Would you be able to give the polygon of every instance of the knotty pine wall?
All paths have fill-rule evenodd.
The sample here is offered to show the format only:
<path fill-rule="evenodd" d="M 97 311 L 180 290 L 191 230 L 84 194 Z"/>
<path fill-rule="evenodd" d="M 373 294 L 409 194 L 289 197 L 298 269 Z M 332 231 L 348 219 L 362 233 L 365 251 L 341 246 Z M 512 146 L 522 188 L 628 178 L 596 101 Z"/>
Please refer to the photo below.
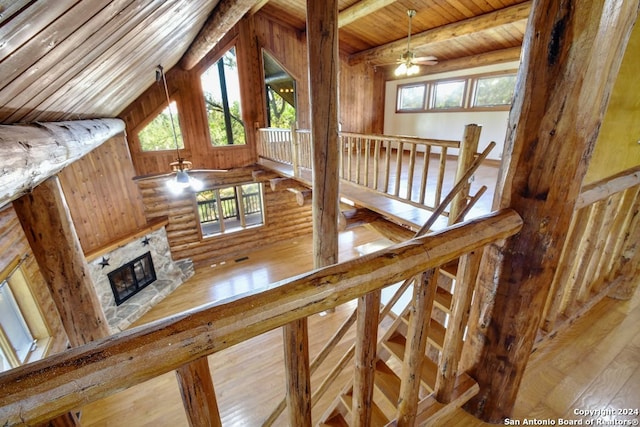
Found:
<path fill-rule="evenodd" d="M 185 147 L 179 154 L 193 163 L 194 169 L 225 169 L 247 166 L 256 162 L 255 130 L 266 125 L 265 94 L 262 65 L 262 49 L 266 50 L 284 66 L 297 81 L 297 100 L 298 126 L 305 129 L 311 126 L 309 95 L 306 35 L 285 24 L 279 22 L 272 17 L 260 13 L 239 22 L 197 66 L 187 71 L 176 66 L 166 72 L 170 96 L 177 104 L 179 112 L 179 121 Z M 218 60 L 222 54 L 232 46 L 236 46 L 243 109 L 242 113 L 247 136 L 247 146 L 211 147 L 206 115 L 200 83 L 200 74 Z M 384 110 L 384 73 L 368 65 L 349 66 L 343 57 L 341 61 L 340 80 L 340 120 L 342 130 L 366 133 L 381 133 L 383 128 Z M 168 172 L 170 163 L 178 157 L 175 150 L 152 152 L 141 152 L 137 133 L 167 106 L 162 83 L 157 83 L 148 88 L 138 99 L 118 115 L 126 122 L 129 146 L 136 172 L 141 176 Z"/>
<path fill-rule="evenodd" d="M 186 192 L 178 196 L 171 194 L 166 187 L 166 177 L 153 177 L 136 180 L 141 191 L 146 215 L 149 220 L 168 217 L 166 232 L 174 259 L 190 258 L 197 267 L 237 258 L 260 246 L 304 236 L 310 236 L 312 231 L 311 205 L 299 206 L 296 201 L 295 194 L 286 190 L 273 192 L 268 184 L 263 186 L 264 226 L 202 239 L 200 229 L 194 193 Z M 204 181 L 206 188 L 221 187 L 253 182 L 252 173 L 258 167 L 235 168 L 226 172 L 198 172 L 193 175 Z"/>
<path fill-rule="evenodd" d="M 339 76 L 339 120 L 343 131 L 362 133 L 382 133 L 384 122 L 384 112 L 385 78 L 383 70 L 379 70 L 367 64 L 352 66 L 348 65 L 346 58 L 341 58 L 341 66 Z M 298 128 L 310 128 L 311 124 L 309 98 L 307 48 L 306 35 L 268 15 L 257 13 L 254 18 L 256 37 L 258 41 L 258 47 L 266 50 L 296 79 L 298 124 Z M 262 92 L 262 99 L 266 96 Z"/>
<path fill-rule="evenodd" d="M 9 204 L 0 209 L 0 271 L 5 271 L 15 260 L 28 256 L 23 263 L 22 268 L 26 278 L 29 282 L 29 286 L 34 299 L 38 305 L 49 330 L 52 340 L 49 346 L 49 355 L 65 350 L 67 343 L 67 338 L 49 290 L 39 269 L 17 216 L 11 204 Z"/>
<path fill-rule="evenodd" d="M 82 248 L 85 254 L 105 246 L 117 239 L 134 233 L 146 225 L 141 196 L 133 178 L 135 174 L 124 134 L 120 134 L 108 140 L 88 154 L 64 169 L 58 175 Z"/>

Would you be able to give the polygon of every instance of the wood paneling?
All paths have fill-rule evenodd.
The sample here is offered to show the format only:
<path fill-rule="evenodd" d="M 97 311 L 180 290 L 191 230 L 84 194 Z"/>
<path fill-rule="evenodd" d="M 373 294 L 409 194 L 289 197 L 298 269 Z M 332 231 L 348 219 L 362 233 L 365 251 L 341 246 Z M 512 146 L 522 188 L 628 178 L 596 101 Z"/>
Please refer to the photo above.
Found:
<path fill-rule="evenodd" d="M 62 326 L 59 316 L 52 299 L 48 288 L 41 274 L 12 205 L 8 205 L 0 210 L 0 271 L 4 270 L 16 259 L 26 257 L 22 267 L 25 276 L 29 282 L 32 293 L 43 315 L 45 321 L 53 339 L 50 344 L 50 354 L 56 353 L 65 349 L 67 344 L 67 338 Z"/>
<path fill-rule="evenodd" d="M 133 233 L 146 225 L 146 219 L 142 210 L 141 197 L 137 187 L 132 179 L 135 174 L 133 170 L 124 135 L 121 134 L 112 138 L 82 158 L 64 169 L 59 176 L 81 245 L 85 253 L 93 251 L 107 244 L 116 238 Z"/>
<path fill-rule="evenodd" d="M 347 64 L 346 58 L 341 58 L 339 80 L 339 122 L 343 131 L 366 133 L 381 133 L 383 128 L 384 100 L 384 73 L 366 64 L 351 66 Z M 309 129 L 311 124 L 309 100 L 308 63 L 307 43 L 305 34 L 277 20 L 268 18 L 266 14 L 257 14 L 255 18 L 255 30 L 259 45 L 270 53 L 287 71 L 296 81 L 297 100 L 298 128 Z"/>
<path fill-rule="evenodd" d="M 170 193 L 166 186 L 166 176 L 137 180 L 141 191 L 146 215 L 149 221 L 166 216 L 169 222 L 166 227 L 167 236 L 174 259 L 190 258 L 199 266 L 237 258 L 256 247 L 257 242 L 269 244 L 311 234 L 312 225 L 310 206 L 299 206 L 294 193 L 284 190 L 274 192 L 268 185 L 264 186 L 264 226 L 238 232 L 205 238 L 201 238 L 200 229 L 194 194 L 189 192 L 176 196 Z M 252 175 L 254 168 L 239 168 L 224 172 L 198 172 L 197 177 L 203 180 L 206 188 L 230 186 L 254 181 Z"/>

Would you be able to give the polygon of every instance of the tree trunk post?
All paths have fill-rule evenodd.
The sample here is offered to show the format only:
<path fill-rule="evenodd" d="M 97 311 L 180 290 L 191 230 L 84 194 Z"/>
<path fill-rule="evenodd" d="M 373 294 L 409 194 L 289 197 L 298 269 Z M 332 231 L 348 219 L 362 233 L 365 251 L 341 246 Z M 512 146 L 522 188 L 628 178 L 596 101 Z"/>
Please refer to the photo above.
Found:
<path fill-rule="evenodd" d="M 71 346 L 76 347 L 110 335 L 109 329 L 89 274 L 89 269 L 76 233 L 70 213 L 57 177 L 52 177 L 45 181 L 28 194 L 14 201 L 14 208 L 20 221 L 37 263 L 50 291 Z"/>
<path fill-rule="evenodd" d="M 523 374 L 530 356 L 551 282 L 555 272 L 574 208 L 609 98 L 638 10 L 638 1 L 542 0 L 534 2 L 523 44 L 523 54 L 507 134 L 504 157 L 494 204 L 496 208 L 510 206 L 522 216 L 524 223 L 522 231 L 491 252 L 488 263 L 496 265 L 494 284 L 479 289 L 493 289 L 494 294 L 483 299 L 493 302 L 491 324 L 477 333 L 483 336 L 484 347 L 471 374 L 479 382 L 480 392 L 465 407 L 468 411 L 485 421 L 498 423 L 511 415 Z"/>

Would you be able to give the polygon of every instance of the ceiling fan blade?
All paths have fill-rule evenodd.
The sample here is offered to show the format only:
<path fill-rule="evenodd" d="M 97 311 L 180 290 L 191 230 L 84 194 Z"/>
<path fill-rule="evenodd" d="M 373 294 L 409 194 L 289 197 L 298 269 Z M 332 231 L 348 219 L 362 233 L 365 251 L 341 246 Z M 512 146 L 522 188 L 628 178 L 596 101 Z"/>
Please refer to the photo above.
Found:
<path fill-rule="evenodd" d="M 427 55 L 429 56 L 420 56 L 419 58 L 417 55 L 414 59 L 414 61 L 419 62 L 436 61 L 437 63 L 438 58 L 432 55 Z"/>

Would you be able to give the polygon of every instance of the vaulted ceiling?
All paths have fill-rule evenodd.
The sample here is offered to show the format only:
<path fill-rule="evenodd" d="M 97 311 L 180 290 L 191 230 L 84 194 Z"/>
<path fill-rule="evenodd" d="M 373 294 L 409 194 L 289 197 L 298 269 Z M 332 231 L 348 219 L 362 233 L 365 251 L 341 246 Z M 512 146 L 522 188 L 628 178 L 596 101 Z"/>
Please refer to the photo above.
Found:
<path fill-rule="evenodd" d="M 305 32 L 306 0 L 0 0 L 0 123 L 70 120 L 116 116 L 154 82 L 156 65 L 160 64 L 169 69 L 180 62 L 184 66 L 198 59 L 230 28 L 244 16 L 260 13 Z M 351 63 L 366 62 L 374 66 L 392 66 L 407 48 L 408 10 L 413 9 L 411 48 L 417 56 L 434 55 L 439 59 L 438 68 L 455 63 L 474 65 L 479 58 L 505 57 L 504 52 L 516 58 L 522 41 L 530 6 L 529 1 L 507 0 L 338 0 L 340 52 Z"/>

